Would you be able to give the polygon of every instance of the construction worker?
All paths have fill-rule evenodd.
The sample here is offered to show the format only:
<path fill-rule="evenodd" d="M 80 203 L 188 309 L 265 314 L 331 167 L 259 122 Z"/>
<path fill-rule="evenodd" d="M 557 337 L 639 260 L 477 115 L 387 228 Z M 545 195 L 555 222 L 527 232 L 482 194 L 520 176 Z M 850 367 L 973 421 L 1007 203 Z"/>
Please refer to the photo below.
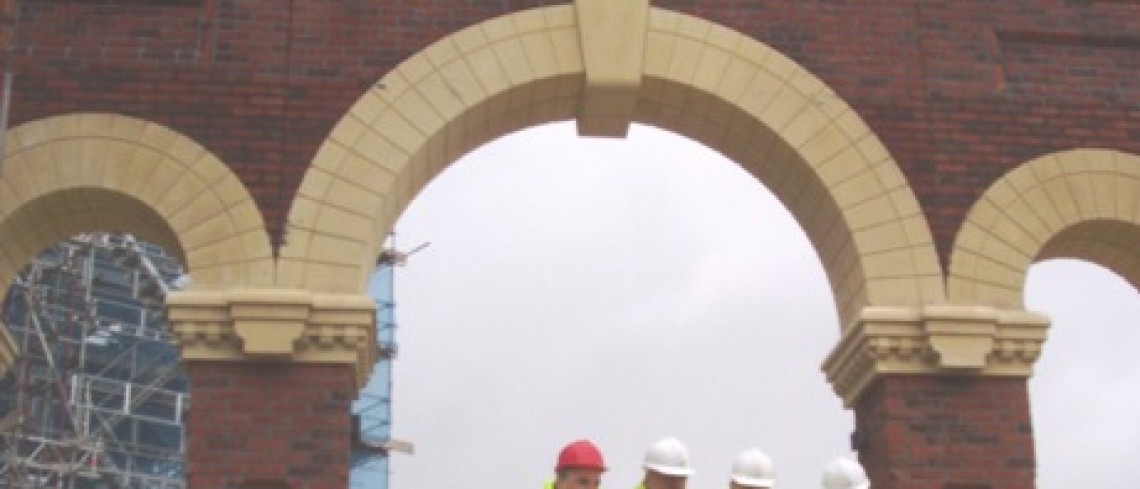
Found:
<path fill-rule="evenodd" d="M 730 479 L 730 489 L 742 489 L 755 488 L 772 489 L 775 485 L 775 470 L 774 465 L 770 457 L 759 449 L 753 448 L 741 453 L 734 462 Z"/>
<path fill-rule="evenodd" d="M 546 484 L 545 489 L 599 489 L 601 475 L 606 469 L 600 450 L 591 441 L 583 439 L 569 443 L 560 451 L 555 468 L 555 479 Z"/>
<path fill-rule="evenodd" d="M 682 489 L 686 487 L 687 480 L 694 472 L 690 466 L 688 449 L 676 438 L 668 437 L 660 440 L 651 445 L 646 454 L 643 466 L 645 473 L 644 479 L 638 489 Z"/>
<path fill-rule="evenodd" d="M 845 457 L 841 457 L 834 460 L 824 468 L 822 479 L 822 485 L 823 489 L 870 489 L 870 483 L 861 465 Z"/>

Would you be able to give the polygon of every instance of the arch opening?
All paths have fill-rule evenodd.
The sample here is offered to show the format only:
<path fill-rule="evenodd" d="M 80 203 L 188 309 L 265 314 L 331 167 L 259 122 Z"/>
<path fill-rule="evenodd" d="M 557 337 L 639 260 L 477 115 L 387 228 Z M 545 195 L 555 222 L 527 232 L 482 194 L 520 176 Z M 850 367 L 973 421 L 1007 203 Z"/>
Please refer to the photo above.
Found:
<path fill-rule="evenodd" d="M 5 327 L 0 333 L 11 340 L 14 356 L 0 383 L 0 484 L 15 487 L 91 487 L 91 481 L 112 482 L 123 487 L 185 487 L 185 420 L 189 411 L 189 381 L 171 332 L 164 302 L 168 293 L 185 287 L 189 280 L 177 258 L 159 246 L 129 234 L 94 231 L 81 233 L 51 244 L 28 260 L 8 286 L 2 311 Z M 56 210 L 67 209 L 45 197 L 43 205 Z M 87 229 L 114 221 L 88 221 Z"/>
<path fill-rule="evenodd" d="M 906 181 L 883 145 L 853 110 L 819 80 L 778 52 L 741 34 L 700 19 L 660 9 L 651 9 L 643 78 L 635 119 L 689 136 L 733 158 L 772 187 L 799 219 L 819 252 L 835 292 L 843 327 L 855 321 L 860 310 L 867 305 L 919 305 L 944 301 L 943 282 L 926 221 Z M 334 129 L 317 154 L 290 212 L 290 241 L 283 249 L 278 275 L 282 283 L 334 291 L 361 291 L 384 236 L 415 194 L 458 156 L 501 135 L 532 125 L 573 118 L 581 102 L 583 64 L 572 7 L 560 6 L 521 12 L 473 26 L 440 41 L 404 63 L 363 96 Z"/>
<path fill-rule="evenodd" d="M 688 443 L 698 465 L 697 485 L 720 483 L 737 451 L 757 443 L 778 461 L 782 485 L 816 484 L 819 466 L 845 450 L 852 421 L 833 395 L 817 365 L 840 332 L 824 271 L 803 231 L 781 203 L 736 164 L 687 139 L 647 126 L 634 126 L 628 141 L 574 139 L 570 124 L 560 123 L 530 129 L 493 141 L 449 168 L 415 199 L 396 226 L 398 245 L 433 244 L 399 270 L 396 285 L 402 355 L 395 366 L 397 436 L 416 441 L 417 455 L 392 459 L 394 484 L 433 485 L 441 474 L 431 468 L 476 446 L 491 447 L 505 460 L 536 460 L 503 474 L 502 466 L 482 461 L 464 472 L 513 485 L 541 483 L 550 474 L 548 463 L 563 442 L 582 436 L 596 437 L 615 469 L 606 476 L 606 485 L 636 484 L 636 463 L 654 437 L 673 433 Z"/>
<path fill-rule="evenodd" d="M 1140 379 L 1140 367 L 1135 360 L 1134 349 L 1140 342 L 1140 330 L 1136 329 L 1134 319 L 1140 312 L 1140 297 L 1134 284 L 1109 268 L 1087 261 L 1065 258 L 1039 261 L 1030 268 L 1026 283 L 1025 300 L 1028 307 L 1048 313 L 1052 321 L 1050 334 L 1029 384 L 1037 459 L 1038 489 L 1058 489 L 1075 485 L 1121 488 L 1136 486 L 1140 481 L 1135 471 L 1121 470 L 1140 455 L 1140 427 L 1135 413 L 1140 412 L 1140 397 L 1136 394 Z"/>

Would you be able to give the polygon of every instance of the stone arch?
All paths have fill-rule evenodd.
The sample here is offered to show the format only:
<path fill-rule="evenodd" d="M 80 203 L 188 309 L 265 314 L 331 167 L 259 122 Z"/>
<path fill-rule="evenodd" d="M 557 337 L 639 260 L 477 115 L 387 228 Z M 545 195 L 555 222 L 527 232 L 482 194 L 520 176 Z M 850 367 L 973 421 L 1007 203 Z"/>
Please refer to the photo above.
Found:
<path fill-rule="evenodd" d="M 944 284 L 927 223 L 906 179 L 876 135 L 844 101 L 816 77 L 779 52 L 740 33 L 698 18 L 656 8 L 648 8 L 644 61 L 632 119 L 681 133 L 731 157 L 775 192 L 801 223 L 820 256 L 833 288 L 843 324 L 850 324 L 865 305 L 911 305 L 944 302 Z M 518 12 L 477 24 L 441 40 L 401 64 L 358 100 L 322 144 L 300 187 L 289 216 L 286 246 L 282 250 L 278 274 L 282 286 L 341 292 L 362 291 L 385 234 L 421 187 L 468 150 L 523 127 L 577 117 L 586 97 L 586 40 L 573 4 Z"/>
<path fill-rule="evenodd" d="M 1140 252 L 1135 245 L 1140 239 L 1140 156 L 1106 149 L 1075 149 L 1046 155 L 1022 164 L 992 184 L 970 210 L 957 236 L 950 260 L 948 286 L 949 299 L 954 302 L 1022 309 L 1025 279 L 1029 266 L 1038 261 L 1051 258 L 1078 258 L 1102 265 L 1116 272 L 1135 286 L 1140 285 Z"/>
<path fill-rule="evenodd" d="M 8 132 L 0 181 L 0 281 L 7 285 L 21 267 L 47 246 L 83 231 L 106 230 L 136 233 L 178 255 L 193 275 L 192 288 L 218 288 L 272 283 L 272 256 L 262 217 L 246 188 L 226 165 L 197 142 L 160 124 L 121 115 L 102 113 L 79 113 L 51 117 L 24 124 Z"/>

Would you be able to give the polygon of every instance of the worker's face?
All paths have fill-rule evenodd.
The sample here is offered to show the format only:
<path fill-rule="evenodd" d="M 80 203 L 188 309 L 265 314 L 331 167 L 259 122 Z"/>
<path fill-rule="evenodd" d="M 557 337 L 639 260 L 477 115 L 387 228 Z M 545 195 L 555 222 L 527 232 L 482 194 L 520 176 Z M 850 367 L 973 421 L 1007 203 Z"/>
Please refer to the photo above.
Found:
<path fill-rule="evenodd" d="M 685 489 L 687 480 L 686 477 L 669 476 L 651 471 L 647 471 L 645 482 L 646 489 Z"/>
<path fill-rule="evenodd" d="M 571 468 L 564 469 L 555 482 L 555 489 L 598 489 L 600 485 L 601 471 L 594 469 Z"/>

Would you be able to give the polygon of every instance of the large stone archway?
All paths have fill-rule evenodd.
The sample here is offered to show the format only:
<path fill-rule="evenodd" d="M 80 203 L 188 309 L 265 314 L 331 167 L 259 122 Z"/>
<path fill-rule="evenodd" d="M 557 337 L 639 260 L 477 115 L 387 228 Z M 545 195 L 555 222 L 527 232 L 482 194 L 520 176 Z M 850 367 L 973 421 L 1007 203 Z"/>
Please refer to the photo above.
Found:
<path fill-rule="evenodd" d="M 727 155 L 777 194 L 804 229 L 825 267 L 841 318 L 844 337 L 823 365 L 839 396 L 860 418 L 854 439 L 877 485 L 913 488 L 927 480 L 972 481 L 972 466 L 995 455 L 968 456 L 970 443 L 907 432 L 907 426 L 996 434 L 1008 469 L 993 477 L 1016 485 L 1032 479 L 1031 436 L 1023 387 L 1044 337 L 1045 318 L 1021 311 L 1020 288 L 1026 266 L 1041 258 L 1072 255 L 1110 266 L 1137 284 L 1137 261 L 1128 244 L 1136 237 L 1133 156 L 1095 149 L 1067 152 L 1036 159 L 995 184 L 972 210 L 951 256 L 948 282 L 940 267 L 927 222 L 908 182 L 883 144 L 856 112 L 822 81 L 773 48 L 722 26 L 636 1 L 617 7 L 599 0 L 580 0 L 575 4 L 523 11 L 478 24 L 446 37 L 404 62 L 364 94 L 334 128 L 312 161 L 291 208 L 283 247 L 274 254 L 259 210 L 231 169 L 198 143 L 158 124 L 114 114 L 75 114 L 34 121 L 14 129 L 7 139 L 0 216 L 0 279 L 7 280 L 42 247 L 79 231 L 105 229 L 135 232 L 179 254 L 194 276 L 193 288 L 170 297 L 171 317 L 194 381 L 212 415 L 197 415 L 190 446 L 192 488 L 307 479 L 347 480 L 339 451 L 330 468 L 319 453 L 339 447 L 352 428 L 339 412 L 378 354 L 372 332 L 373 303 L 362 293 L 387 231 L 422 187 L 468 150 L 523 127 L 576 118 L 582 135 L 621 136 L 632 122 L 655 125 L 685 135 Z M 252 454 L 247 445 L 276 436 L 278 423 L 250 423 L 281 410 L 285 403 L 307 406 L 282 422 L 319 417 L 331 435 Z M 245 416 L 228 416 L 225 401 L 264 381 L 289 394 Z M 995 425 L 935 409 L 910 409 L 898 399 L 937 398 L 1011 421 Z M 910 446 L 939 443 L 951 447 L 927 458 L 909 457 Z M 295 473 L 272 462 L 283 456 L 300 456 L 311 472 Z M 227 448 L 216 443 L 237 431 L 243 441 Z M 12 356 L 10 345 L 0 341 L 0 364 Z M 992 397 L 1010 400 L 996 407 L 981 401 Z M 928 476 L 932 463 L 943 471 Z"/>
<path fill-rule="evenodd" d="M 0 283 L 8 284 L 18 269 L 47 246 L 72 235 L 93 229 L 136 233 L 176 254 L 194 275 L 193 289 L 210 289 L 240 286 L 262 286 L 272 283 L 271 253 L 261 216 L 244 186 L 224 163 L 196 142 L 159 124 L 116 114 L 86 113 L 63 115 L 26 123 L 9 131 L 0 183 L 5 186 L 0 196 L 0 233 L 6 236 L 0 249 Z"/>
<path fill-rule="evenodd" d="M 375 360 L 375 341 L 371 334 L 374 305 L 367 297 L 316 295 L 274 288 L 274 258 L 261 214 L 243 183 L 226 164 L 194 140 L 159 124 L 118 114 L 82 113 L 51 117 L 23 124 L 7 133 L 0 185 L 0 278 L 6 287 L 20 268 L 45 248 L 75 234 L 90 231 L 130 232 L 160 245 L 181 259 L 192 279 L 189 288 L 167 296 L 173 329 L 191 378 L 195 407 L 187 426 L 190 487 L 226 487 L 241 481 L 267 479 L 294 469 L 278 463 L 284 456 L 311 473 L 328 464 L 327 452 L 338 451 L 345 463 L 330 471 L 346 479 L 348 436 L 352 427 L 347 414 L 349 402 Z M 236 438 L 218 418 L 234 419 L 236 410 L 250 417 L 286 418 L 291 435 L 272 423 L 242 425 L 264 427 L 269 436 L 246 433 Z M 255 397 L 245 404 L 230 404 L 257 386 L 270 385 L 291 410 Z M 0 331 L 0 370 L 6 370 L 18 353 L 5 328 Z M 284 436 L 281 445 L 263 452 L 246 450 L 244 442 Z M 217 449 L 218 444 L 241 447 L 242 456 Z M 289 418 L 288 413 L 310 420 L 310 424 Z M 323 435 L 310 439 L 318 427 Z M 316 417 L 325 425 L 311 425 Z M 273 463 L 257 463 L 264 456 Z"/>
<path fill-rule="evenodd" d="M 845 325 L 857 320 L 859 311 L 867 305 L 918 305 L 945 301 L 940 270 L 926 222 L 902 173 L 877 137 L 848 105 L 820 80 L 783 55 L 750 38 L 704 20 L 632 2 L 621 9 L 607 11 L 602 2 L 581 1 L 574 5 L 529 10 L 485 22 L 446 37 L 405 62 L 368 91 L 336 126 L 318 152 L 300 188 L 290 214 L 287 245 L 282 249 L 279 274 L 282 285 L 340 292 L 361 291 L 381 247 L 381 239 L 419 189 L 466 151 L 514 130 L 546 122 L 576 118 L 583 134 L 621 135 L 632 120 L 683 133 L 731 157 L 778 195 L 804 228 L 824 263 Z M 612 46 L 627 46 L 635 52 L 613 52 Z"/>
<path fill-rule="evenodd" d="M 1024 269 L 1039 259 L 1067 255 L 1101 263 L 1138 284 L 1133 207 L 1137 117 L 1136 68 L 1119 42 L 1138 30 L 1127 2 L 1051 2 L 993 8 L 981 2 L 914 2 L 913 9 L 885 3 L 658 0 L 689 15 L 651 7 L 648 0 L 501 0 L 440 9 L 441 1 L 384 4 L 239 2 L 220 10 L 214 2 L 153 2 L 123 10 L 80 2 L 9 2 L 0 7 L 5 82 L 5 118 L 19 125 L 7 138 L 0 196 L 0 274 L 6 277 L 39 247 L 70 232 L 97 227 L 135 231 L 181 255 L 194 276 L 194 288 L 170 297 L 171 316 L 200 393 L 191 445 L 191 487 L 338 487 L 347 477 L 348 401 L 378 352 L 372 337 L 372 302 L 362 293 L 383 236 L 422 187 L 468 150 L 525 126 L 575 118 L 585 136 L 621 136 L 632 122 L 661 126 L 728 155 L 779 196 L 809 236 L 827 273 L 842 321 L 842 339 L 823 363 L 828 379 L 858 420 L 854 440 L 878 488 L 1033 487 L 1034 462 L 1025 384 L 1046 332 L 1046 318 L 1021 310 Z M 1089 149 L 1054 153 L 1016 169 L 1027 157 L 1067 148 L 1122 148 L 1131 154 Z M 13 357 L 11 346 L 0 340 L 0 368 Z M 250 392 L 272 392 L 271 403 L 252 402 Z M 141 119 L 98 112 L 127 111 Z"/>
<path fill-rule="evenodd" d="M 57 116 L 26 123 L 7 132 L 0 182 L 0 281 L 5 290 L 20 268 L 46 247 L 81 232 L 101 230 L 134 233 L 160 245 L 179 258 L 195 277 L 192 288 L 208 290 L 235 286 L 264 284 L 272 281 L 271 253 L 260 214 L 245 188 L 229 168 L 196 142 L 163 126 L 135 118 L 109 113 L 83 113 Z M 0 334 L 0 365 L 9 366 L 16 353 L 5 328 Z"/>
<path fill-rule="evenodd" d="M 318 151 L 293 203 L 278 268 L 279 286 L 342 293 L 362 291 L 387 231 L 420 189 L 466 151 L 522 127 L 575 118 L 583 135 L 621 136 L 632 121 L 651 124 L 683 134 L 729 156 L 773 191 L 801 224 L 820 257 L 831 284 L 844 332 L 823 368 L 846 405 L 857 409 L 858 427 L 853 438 L 877 485 L 906 488 L 937 481 L 971 483 L 990 477 L 1014 485 L 1034 479 L 1027 407 L 1017 402 L 1024 393 L 1024 382 L 1043 336 L 1045 319 L 1025 312 L 949 304 L 927 223 L 904 176 L 875 134 L 843 100 L 816 77 L 768 46 L 705 20 L 632 2 L 614 11 L 592 0 L 526 11 L 477 24 L 437 42 L 384 77 L 350 109 Z M 950 404 L 977 405 L 976 410 L 1007 421 L 997 425 L 933 408 L 909 410 L 897 398 L 939 398 Z M 994 433 L 999 449 L 979 456 L 967 437 L 913 433 L 912 426 L 964 433 Z M 1009 469 L 984 476 L 970 468 L 998 457 Z M 914 446 L 943 446 L 931 457 L 908 457 Z M 638 52 L 606 51 L 607 46 L 632 46 Z M 1012 402 L 993 406 L 983 400 L 1008 397 Z"/>
<path fill-rule="evenodd" d="M 1106 149 L 1076 149 L 1045 155 L 1025 163 L 994 183 L 972 207 L 957 237 L 949 268 L 948 287 L 951 301 L 1021 309 L 1026 274 L 1033 263 L 1050 258 L 1077 258 L 1096 263 L 1116 272 L 1135 287 L 1140 283 L 1140 252 L 1135 245 L 1140 237 L 1140 156 Z"/>

